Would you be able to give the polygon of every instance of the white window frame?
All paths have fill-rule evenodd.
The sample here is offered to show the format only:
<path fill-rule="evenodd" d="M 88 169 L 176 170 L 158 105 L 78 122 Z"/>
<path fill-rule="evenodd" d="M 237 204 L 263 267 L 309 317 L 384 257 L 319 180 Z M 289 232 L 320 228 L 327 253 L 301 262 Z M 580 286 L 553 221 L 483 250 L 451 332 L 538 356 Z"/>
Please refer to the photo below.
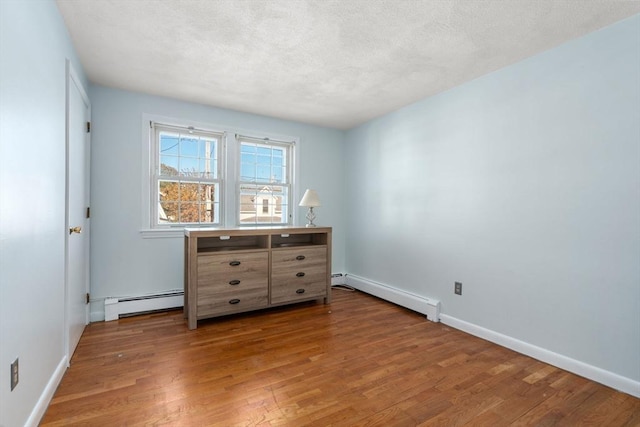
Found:
<path fill-rule="evenodd" d="M 151 134 L 153 140 L 152 144 L 151 181 L 150 193 L 151 213 L 151 228 L 163 228 L 208 227 L 218 227 L 224 224 L 224 194 L 225 188 L 223 151 L 225 132 L 196 128 L 192 126 L 179 126 L 151 121 L 150 125 L 152 129 Z M 217 185 L 218 191 L 215 198 L 218 204 L 216 222 L 182 222 L 160 223 L 160 195 L 157 189 L 161 181 L 174 181 L 179 183 L 202 184 L 208 184 Z M 162 175 L 160 171 L 161 160 L 160 145 L 160 136 L 162 132 L 188 135 L 218 140 L 215 151 L 216 168 L 212 177 L 191 176 L 180 175 L 176 176 Z M 180 152 L 174 157 L 188 159 L 189 157 Z"/>
<path fill-rule="evenodd" d="M 294 201 L 296 174 L 296 151 L 297 139 L 285 139 L 236 134 L 235 137 L 236 152 L 235 194 L 236 198 L 235 203 L 235 225 L 239 227 L 272 227 L 293 225 L 296 211 Z M 242 223 L 240 218 L 241 208 L 241 187 L 244 183 L 248 185 L 255 184 L 263 184 L 267 186 L 272 183 L 266 182 L 261 182 L 243 181 L 241 178 L 241 152 L 242 142 L 248 142 L 260 145 L 269 145 L 285 147 L 287 151 L 286 158 L 287 169 L 285 182 L 274 185 L 287 188 L 287 221 L 276 223 Z"/>
<path fill-rule="evenodd" d="M 295 224 L 297 220 L 297 204 L 292 203 L 301 196 L 297 193 L 297 183 L 299 179 L 299 172 L 298 168 L 300 152 L 300 138 L 288 135 L 238 128 L 194 121 L 186 119 L 143 113 L 141 124 L 142 179 L 141 190 L 141 224 L 140 233 L 143 238 L 182 238 L 184 234 L 184 227 L 195 228 L 198 224 L 178 224 L 160 227 L 153 227 L 157 206 L 152 201 L 152 196 L 154 165 L 158 147 L 154 140 L 154 132 L 149 123 L 154 122 L 185 128 L 191 127 L 216 133 L 225 133 L 222 142 L 222 156 L 220 160 L 222 168 L 221 178 L 224 182 L 221 189 L 221 224 L 215 227 L 231 228 L 236 227 L 255 227 L 255 224 L 239 224 L 239 178 L 240 148 L 235 135 L 243 135 L 264 140 L 266 138 L 276 141 L 292 141 L 294 148 L 291 152 L 290 160 L 291 168 L 290 196 L 291 200 L 289 213 L 290 217 L 289 224 Z M 205 223 L 200 227 L 208 227 Z"/>

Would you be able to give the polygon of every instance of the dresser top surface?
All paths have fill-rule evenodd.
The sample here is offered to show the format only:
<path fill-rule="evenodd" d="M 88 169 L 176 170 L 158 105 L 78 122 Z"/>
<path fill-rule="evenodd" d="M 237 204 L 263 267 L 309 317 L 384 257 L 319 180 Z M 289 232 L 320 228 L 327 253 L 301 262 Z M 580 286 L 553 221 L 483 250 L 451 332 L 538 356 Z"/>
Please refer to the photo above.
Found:
<path fill-rule="evenodd" d="M 222 236 L 226 235 L 230 236 L 234 236 L 288 234 L 302 234 L 331 233 L 332 227 L 324 227 L 320 226 L 316 227 L 286 226 L 278 226 L 276 227 L 245 227 L 223 228 L 208 227 L 204 228 L 185 228 L 184 233 L 186 237 L 201 237 Z"/>

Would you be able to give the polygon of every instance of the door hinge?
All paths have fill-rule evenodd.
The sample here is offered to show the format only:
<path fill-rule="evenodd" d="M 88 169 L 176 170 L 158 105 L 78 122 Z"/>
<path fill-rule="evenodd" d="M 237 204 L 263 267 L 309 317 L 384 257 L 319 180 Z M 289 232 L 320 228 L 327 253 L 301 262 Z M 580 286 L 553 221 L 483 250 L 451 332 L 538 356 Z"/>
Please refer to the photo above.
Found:
<path fill-rule="evenodd" d="M 86 122 L 86 132 L 89 133 L 90 133 L 91 129 L 91 122 L 87 121 L 89 122 Z"/>
<path fill-rule="evenodd" d="M 86 218 L 89 219 L 90 217 L 90 207 L 87 207 L 86 210 Z"/>
<path fill-rule="evenodd" d="M 90 294 L 88 293 L 86 293 L 86 304 L 89 304 L 90 302 Z"/>

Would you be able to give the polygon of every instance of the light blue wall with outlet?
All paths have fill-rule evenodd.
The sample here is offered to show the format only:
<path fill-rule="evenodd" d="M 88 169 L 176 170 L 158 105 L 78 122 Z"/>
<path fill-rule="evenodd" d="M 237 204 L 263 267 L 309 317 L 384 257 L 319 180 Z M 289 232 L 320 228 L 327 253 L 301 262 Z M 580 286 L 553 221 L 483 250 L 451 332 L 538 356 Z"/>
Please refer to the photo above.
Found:
<path fill-rule="evenodd" d="M 307 187 L 316 189 L 321 199 L 322 206 L 316 209 L 316 224 L 333 227 L 333 272 L 344 271 L 344 222 L 343 205 L 344 171 L 342 160 L 344 132 L 336 130 L 190 103 L 99 86 L 94 86 L 89 90 L 92 102 L 91 205 L 91 268 L 92 320 L 104 319 L 104 297 L 139 296 L 183 288 L 183 237 L 157 238 L 145 238 L 142 233 L 144 212 L 142 183 L 145 173 L 143 165 L 143 122 L 147 115 L 159 116 L 245 131 L 298 137 L 298 178 L 294 198 L 296 205 Z M 296 207 L 296 225 L 305 225 L 305 209 Z"/>
<path fill-rule="evenodd" d="M 83 72 L 59 12 L 54 1 L 4 1 L 0 2 L 0 346 L 0 426 L 36 425 L 48 402 L 40 400 L 47 390 L 52 394 L 55 388 L 54 374 L 63 372 L 66 367 L 66 350 L 64 345 L 65 217 L 65 122 L 66 58 L 71 60 L 77 74 L 83 79 Z M 10 364 L 19 357 L 19 382 L 14 390 L 10 391 Z"/>
<path fill-rule="evenodd" d="M 636 16 L 367 123 L 346 133 L 346 272 L 422 296 L 441 300 L 442 313 L 638 382 L 640 376 L 640 16 Z M 454 295 L 454 281 L 463 282 L 463 295 Z"/>

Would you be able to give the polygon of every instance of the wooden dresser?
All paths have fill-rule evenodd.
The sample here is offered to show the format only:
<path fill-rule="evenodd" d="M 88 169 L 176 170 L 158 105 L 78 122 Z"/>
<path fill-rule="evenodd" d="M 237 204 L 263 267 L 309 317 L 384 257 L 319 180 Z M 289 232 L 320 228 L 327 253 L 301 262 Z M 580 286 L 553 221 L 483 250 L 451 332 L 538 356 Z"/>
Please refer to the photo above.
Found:
<path fill-rule="evenodd" d="M 302 227 L 278 227 L 273 228 L 235 228 L 231 229 L 207 228 L 185 228 L 184 250 L 185 260 L 185 296 L 184 311 L 190 329 L 197 329 L 197 320 L 315 299 L 322 299 L 329 304 L 331 297 L 331 227 L 306 228 Z"/>

